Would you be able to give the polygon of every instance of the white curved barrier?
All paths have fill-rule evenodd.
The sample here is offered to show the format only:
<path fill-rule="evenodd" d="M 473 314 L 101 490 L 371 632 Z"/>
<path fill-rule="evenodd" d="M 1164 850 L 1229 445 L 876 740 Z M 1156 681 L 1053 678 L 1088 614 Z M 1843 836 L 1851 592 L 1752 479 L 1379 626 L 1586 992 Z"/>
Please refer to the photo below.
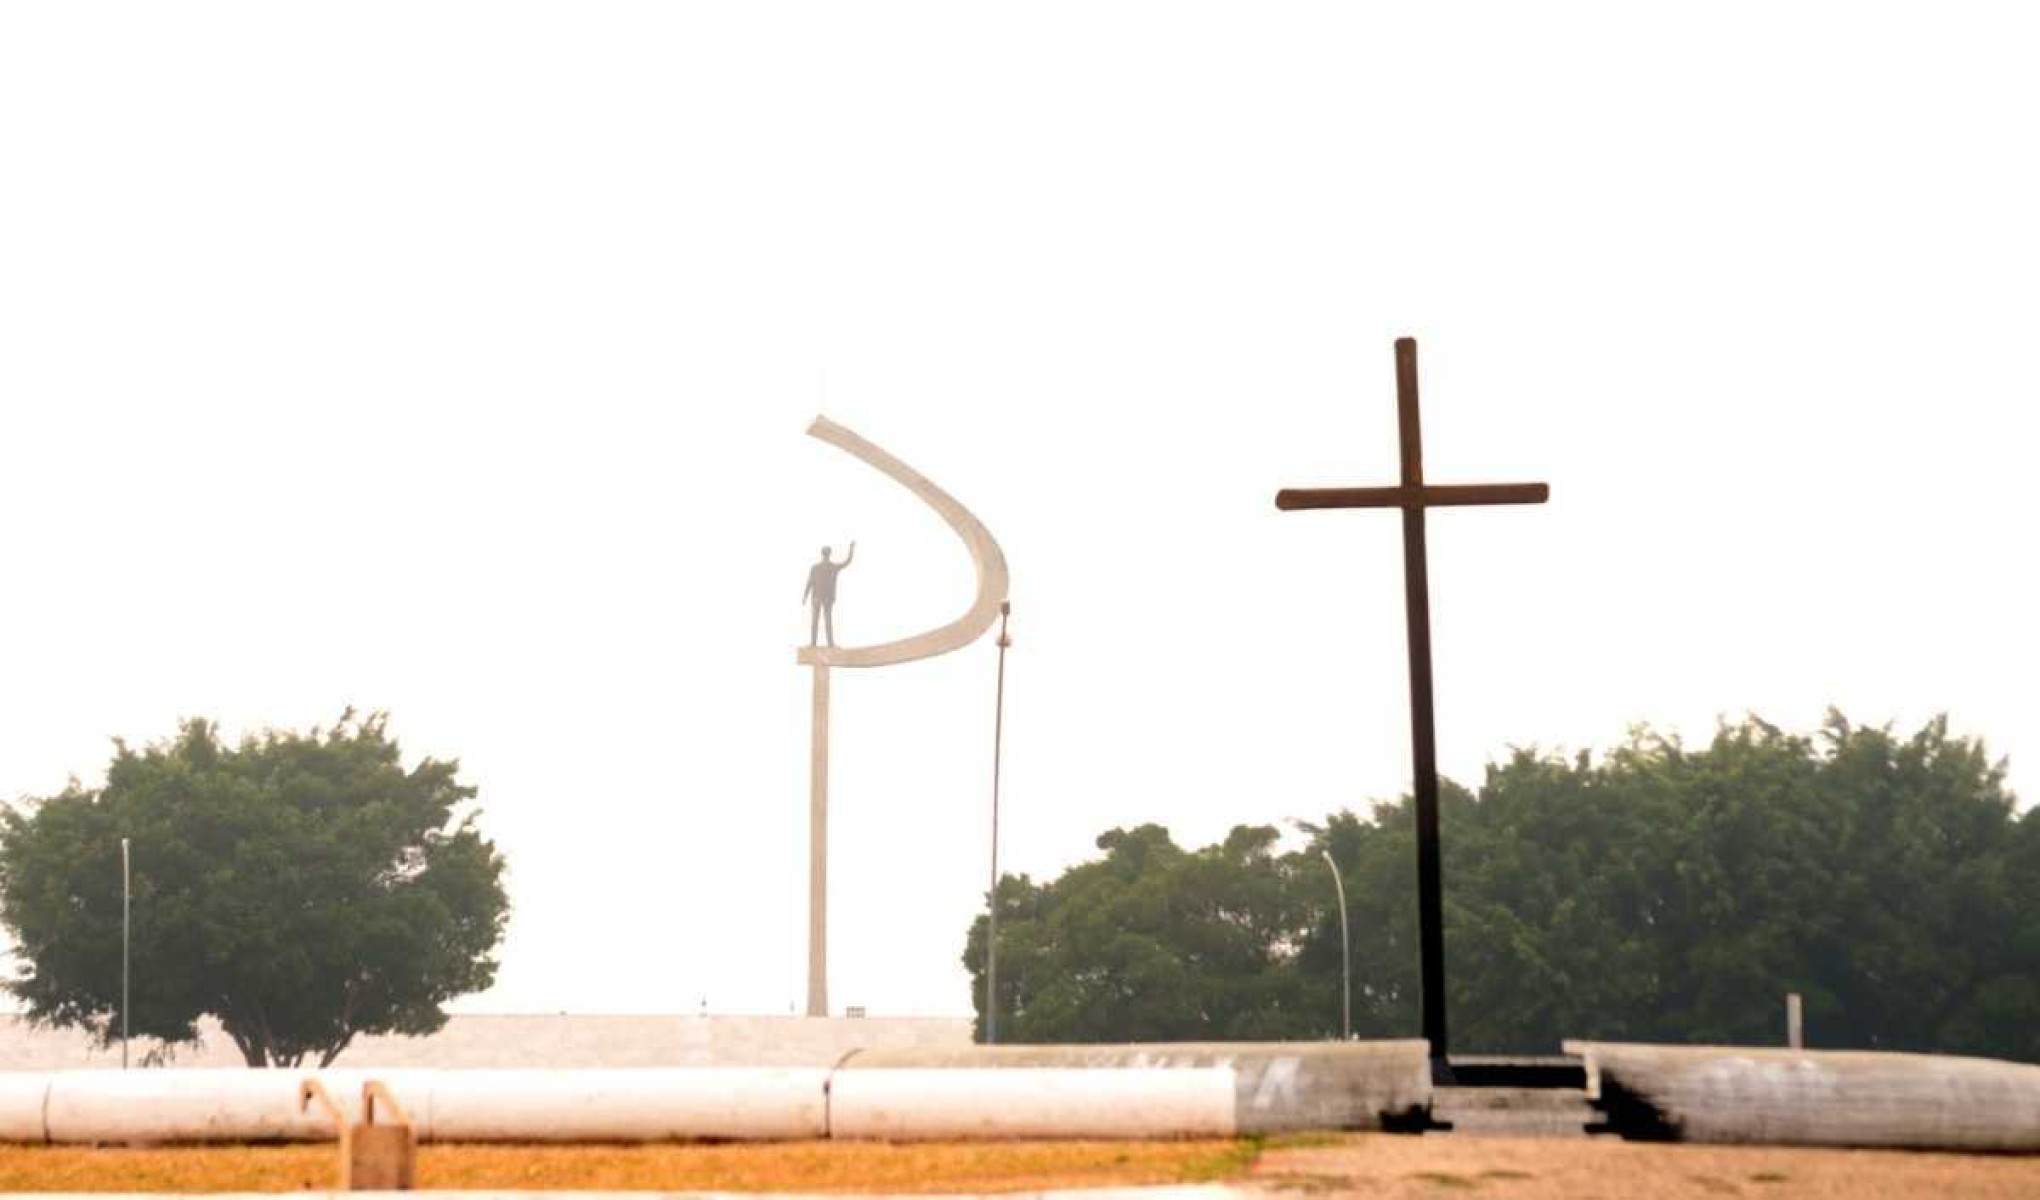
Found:
<path fill-rule="evenodd" d="M 1609 1124 L 1626 1136 L 1698 1142 L 1841 1146 L 2040 1153 L 2040 1065 L 1956 1056 L 1864 1051 L 1814 1051 L 1725 1046 L 1675 1046 L 1568 1041 L 1565 1048 L 1586 1060 L 1589 1093 L 1607 1113 Z"/>
<path fill-rule="evenodd" d="M 44 1136 L 54 1142 L 198 1141 L 213 1140 L 310 1140 L 330 1132 L 331 1124 L 322 1114 L 298 1112 L 297 1079 L 278 1072 L 218 1070 L 174 1072 L 130 1071 L 60 1072 L 51 1077 L 45 1109 Z M 347 1093 L 330 1081 L 327 1085 L 337 1098 Z"/>
<path fill-rule="evenodd" d="M 433 1141 L 610 1141 L 816 1139 L 828 1136 L 826 1069 L 684 1068 L 674 1069 L 442 1071 L 430 1083 Z"/>
<path fill-rule="evenodd" d="M 1024 1068 L 906 1068 L 847 1070 L 836 1073 L 831 1085 L 829 1129 L 832 1137 L 883 1139 L 1000 1138 L 1092 1138 L 1229 1136 L 1235 1133 L 1235 1075 L 1231 1068 L 1140 1069 Z"/>
<path fill-rule="evenodd" d="M 372 1078 L 388 1086 L 420 1141 L 603 1141 L 1002 1138 L 1142 1138 L 1234 1135 L 1303 1128 L 1371 1129 L 1429 1102 L 1429 1083 L 1421 1041 L 1365 1046 L 1299 1044 L 1000 1048 L 931 1057 L 866 1055 L 835 1068 L 441 1069 L 303 1071 L 290 1069 L 94 1070 L 0 1074 L 0 1141 L 106 1143 L 314 1141 L 336 1136 L 327 1115 L 299 1110 L 300 1082 L 316 1077 L 352 1122 L 359 1122 L 362 1084 Z"/>
<path fill-rule="evenodd" d="M 208 1069 L 204 1070 L 68 1071 L 49 1074 L 40 1140 L 67 1142 L 309 1141 L 333 1137 L 331 1120 L 318 1110 L 300 1112 L 298 1086 L 305 1077 L 318 1077 L 352 1122 L 360 1120 L 360 1083 L 372 1076 L 388 1085 L 413 1119 L 421 1138 L 430 1135 L 429 1093 L 421 1081 L 431 1073 L 405 1072 Z"/>
<path fill-rule="evenodd" d="M 50 1084 L 50 1076 L 46 1073 L 18 1074 L 0 1074 L 0 1142 L 37 1142 L 47 1140 L 43 1115 Z"/>
<path fill-rule="evenodd" d="M 921 1068 L 999 1070 L 1058 1068 L 1091 1070 L 1183 1070 L 1193 1068 L 1229 1068 L 1233 1075 L 1235 1133 L 1262 1134 L 1296 1130 L 1375 1129 L 1420 1124 L 1433 1099 L 1428 1043 L 1419 1038 L 1357 1042 L 1156 1043 L 1032 1044 L 862 1051 L 844 1062 L 838 1076 L 881 1069 Z"/>
<path fill-rule="evenodd" d="M 352 1122 L 360 1120 L 360 1084 L 371 1077 L 387 1085 L 411 1118 L 420 1141 L 620 1141 L 820 1138 L 827 1135 L 826 1069 L 683 1068 L 596 1070 L 213 1070 L 75 1071 L 0 1077 L 0 1140 L 74 1143 L 305 1141 L 329 1139 L 335 1135 L 328 1116 L 298 1110 L 298 1085 L 306 1077 L 318 1078 Z"/>

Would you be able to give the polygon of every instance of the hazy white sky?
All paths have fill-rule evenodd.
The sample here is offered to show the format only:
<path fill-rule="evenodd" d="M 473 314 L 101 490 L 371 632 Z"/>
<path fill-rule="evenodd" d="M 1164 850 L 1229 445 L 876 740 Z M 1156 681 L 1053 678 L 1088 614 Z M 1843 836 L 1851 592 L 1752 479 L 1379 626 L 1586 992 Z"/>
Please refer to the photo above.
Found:
<path fill-rule="evenodd" d="M 901 635 L 955 616 L 971 590 L 961 544 L 903 489 L 801 432 L 821 408 L 948 487 L 998 536 L 1013 568 L 1005 862 L 1053 875 L 1113 824 L 1162 821 L 1188 843 L 1399 792 L 1409 779 L 1398 524 L 1389 513 L 1276 514 L 1277 487 L 1394 480 L 1393 336 L 1422 342 L 1428 474 L 1435 480 L 1548 479 L 1549 506 L 1442 513 L 1431 520 L 1441 763 L 1464 780 L 1511 744 L 1600 748 L 1641 720 L 1697 738 L 1743 710 L 1805 728 L 1828 706 L 1909 726 L 1942 709 L 2033 778 L 2035 404 L 2040 387 L 2040 162 L 2033 150 L 2035 20 L 2016 5 L 1212 5 L 11 4 L 0 33 L 0 797 L 39 795 L 102 772 L 112 736 L 164 737 L 182 715 L 304 727 L 352 706 L 388 709 L 409 751 L 459 759 L 511 864 L 515 914 L 499 984 L 470 1010 L 787 1011 L 803 991 L 807 711 L 800 590 L 817 545 L 860 541 L 837 611 L 845 642 Z M 994 650 L 988 641 L 939 661 L 835 676 L 832 1000 L 890 1013 L 967 1013 L 961 938 L 984 887 Z"/>

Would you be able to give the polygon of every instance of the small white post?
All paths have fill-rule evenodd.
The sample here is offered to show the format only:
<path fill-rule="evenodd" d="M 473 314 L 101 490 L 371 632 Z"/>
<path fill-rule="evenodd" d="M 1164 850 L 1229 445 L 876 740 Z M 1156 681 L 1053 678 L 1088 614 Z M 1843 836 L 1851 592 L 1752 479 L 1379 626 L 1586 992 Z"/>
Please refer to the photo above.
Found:
<path fill-rule="evenodd" d="M 1787 993 L 1786 1000 L 1788 1046 L 1794 1050 L 1803 1050 L 1803 1025 L 1802 998 L 1800 993 Z"/>

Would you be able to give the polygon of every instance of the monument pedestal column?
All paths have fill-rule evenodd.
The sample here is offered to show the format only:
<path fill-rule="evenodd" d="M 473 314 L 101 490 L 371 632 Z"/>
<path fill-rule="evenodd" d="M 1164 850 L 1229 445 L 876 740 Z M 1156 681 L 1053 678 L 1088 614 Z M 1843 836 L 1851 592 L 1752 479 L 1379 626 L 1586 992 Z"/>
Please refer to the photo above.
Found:
<path fill-rule="evenodd" d="M 813 685 L 811 739 L 809 908 L 808 935 L 809 952 L 806 1015 L 814 1018 L 828 1016 L 827 991 L 826 905 L 827 893 L 827 805 L 830 666 L 819 662 L 812 665 Z"/>
<path fill-rule="evenodd" d="M 818 416 L 808 433 L 858 458 L 898 482 L 930 506 L 961 539 L 969 553 L 977 578 L 977 592 L 963 615 L 945 625 L 890 642 L 848 647 L 807 645 L 796 650 L 796 662 L 813 668 L 811 747 L 809 965 L 806 1015 L 827 1017 L 827 817 L 829 686 L 832 667 L 869 668 L 908 662 L 962 649 L 988 630 L 998 616 L 1007 592 L 1008 574 L 1004 556 L 989 531 L 956 500 L 898 459 L 843 427 Z"/>

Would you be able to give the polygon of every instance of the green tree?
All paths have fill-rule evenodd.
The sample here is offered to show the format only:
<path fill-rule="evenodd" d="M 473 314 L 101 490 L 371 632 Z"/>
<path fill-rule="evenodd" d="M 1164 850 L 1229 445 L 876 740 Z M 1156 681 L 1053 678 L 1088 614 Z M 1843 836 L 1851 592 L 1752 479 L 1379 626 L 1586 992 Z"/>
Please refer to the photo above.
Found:
<path fill-rule="evenodd" d="M 1776 1043 L 1782 1035 L 1784 992 L 1806 997 L 1809 1040 L 1817 1046 L 1968 1052 L 2040 1060 L 2040 814 L 2019 815 L 2001 764 L 1938 718 L 1906 737 L 1833 715 L 1812 735 L 1790 734 L 1754 718 L 1724 727 L 1699 749 L 1640 730 L 1600 759 L 1518 750 L 1488 769 L 1478 791 L 1441 781 L 1448 1012 L 1455 1047 L 1472 1051 L 1551 1053 L 1564 1037 L 1682 1042 Z M 1017 1041 L 1324 1035 L 1337 1030 L 1341 963 L 1339 913 L 1321 851 L 1336 860 L 1346 883 L 1353 943 L 1355 1034 L 1411 1037 L 1420 1027 L 1413 806 L 1406 797 L 1299 826 L 1306 844 L 1282 855 L 1271 830 L 1237 829 L 1225 844 L 1185 853 L 1156 825 L 1103 836 L 1104 860 L 1078 865 L 1047 885 L 1013 877 L 1000 882 L 1001 1029 Z M 982 970 L 984 921 L 972 927 L 964 962 Z"/>
<path fill-rule="evenodd" d="M 2040 821 L 2018 817 L 2001 766 L 1937 718 L 1907 738 L 1831 715 L 1815 735 L 1792 735 L 1754 718 L 1723 728 L 1699 750 L 1640 730 L 1598 762 L 1521 750 L 1491 768 L 1477 794 L 1447 786 L 1442 808 L 1449 1013 L 1455 1045 L 1493 1051 L 1552 1052 L 1563 1037 L 1770 1044 L 1781 1037 L 1783 993 L 1804 994 L 1810 1039 L 1823 1046 L 1960 1051 L 2036 1057 L 2040 969 Z M 1353 894 L 1356 962 L 1399 995 L 1415 962 L 1414 946 L 1367 944 L 1360 931 L 1377 923 L 1415 932 L 1409 876 L 1368 857 L 1368 848 L 1388 833 L 1392 858 L 1410 853 L 1408 800 L 1314 830 L 1312 844 L 1339 857 Z M 1415 1026 L 1413 1001 L 1373 1027 L 1405 1033 Z M 1306 947 L 1336 943 L 1335 912 L 1306 935 Z M 1322 953 L 1305 953 L 1298 966 L 1322 979 L 1338 966 Z"/>
<path fill-rule="evenodd" d="M 1273 827 L 1238 827 L 1220 844 L 1186 854 L 1159 825 L 1109 831 L 1096 841 L 1105 858 L 1073 868 L 1052 884 L 1037 886 L 1024 877 L 1007 877 L 999 883 L 1001 1035 L 1015 1041 L 1070 1041 L 1242 1039 L 1282 1036 L 1299 1023 L 1300 977 L 1286 966 L 1297 950 L 1293 936 L 1302 926 L 1288 861 L 1272 851 L 1279 835 Z M 969 932 L 964 959 L 981 997 L 987 920 L 980 915 Z"/>
<path fill-rule="evenodd" d="M 103 789 L 69 788 L 0 814 L 0 918 L 14 939 L 23 966 L 7 986 L 37 1022 L 86 1028 L 105 1041 L 120 1031 L 121 931 L 120 839 L 131 838 L 133 855 L 132 1031 L 173 1044 L 195 1039 L 200 1016 L 215 1015 L 251 1066 L 327 1065 L 360 1033 L 428 1034 L 446 1023 L 445 1001 L 490 985 L 507 912 L 502 859 L 465 810 L 476 790 L 457 781 L 457 763 L 427 759 L 405 770 L 382 713 L 358 719 L 351 711 L 329 730 L 263 733 L 227 747 L 208 721 L 189 720 L 174 739 L 137 751 L 118 741 Z"/>

